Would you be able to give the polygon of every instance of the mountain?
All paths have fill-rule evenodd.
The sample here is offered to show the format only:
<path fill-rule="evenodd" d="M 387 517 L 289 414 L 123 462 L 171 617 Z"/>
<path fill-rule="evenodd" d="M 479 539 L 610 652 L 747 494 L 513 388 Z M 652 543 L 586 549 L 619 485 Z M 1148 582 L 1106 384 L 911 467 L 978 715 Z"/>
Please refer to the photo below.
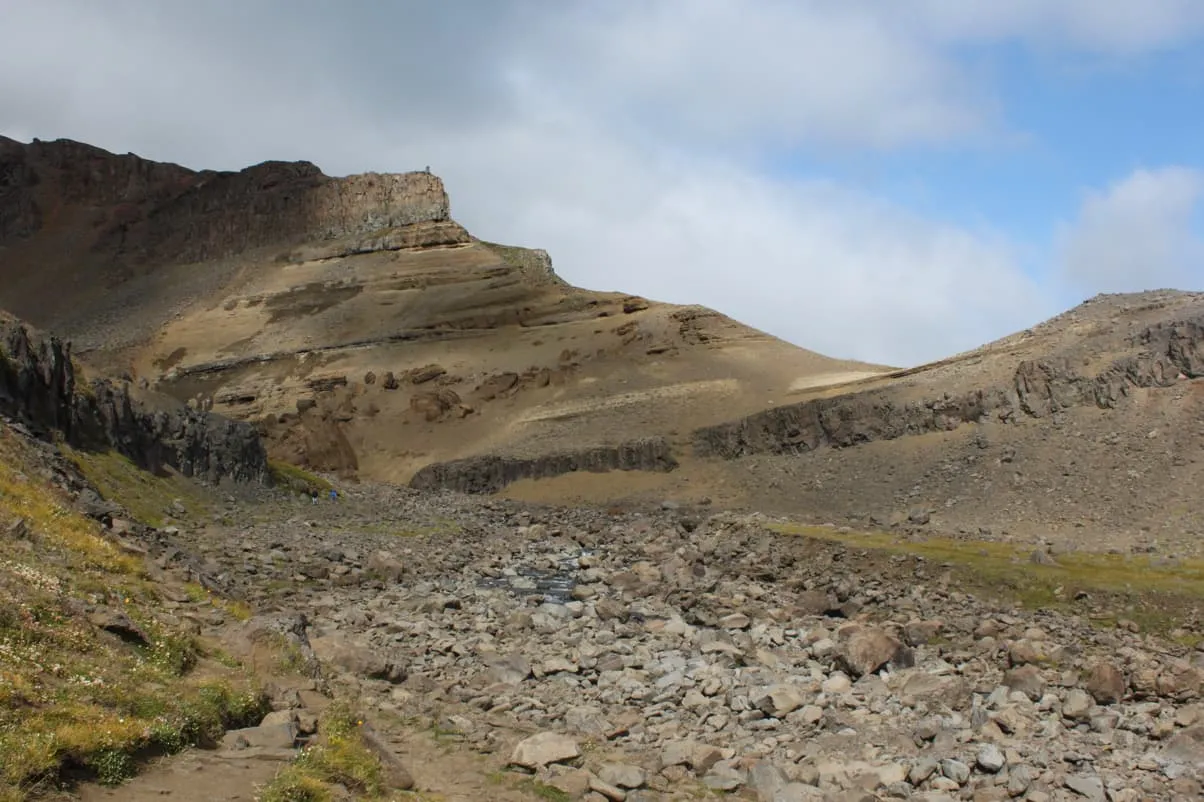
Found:
<path fill-rule="evenodd" d="M 192 405 L 258 424 L 273 455 L 323 471 L 401 482 L 435 462 L 489 458 L 484 486 L 491 490 L 517 479 L 589 468 L 618 467 L 660 473 L 674 468 L 694 429 L 760 410 L 796 388 L 882 372 L 884 367 L 829 358 L 785 343 L 706 308 L 663 304 L 635 296 L 575 289 L 556 276 L 546 252 L 484 243 L 454 221 L 441 179 L 425 172 L 327 177 L 313 164 L 268 162 L 237 172 L 195 171 L 64 140 L 26 144 L 0 139 L 0 307 L 73 341 L 78 357 L 108 372 L 126 374 Z"/>
<path fill-rule="evenodd" d="M 709 310 L 576 289 L 557 279 L 545 253 L 480 242 L 452 221 L 442 183 L 426 173 L 329 179 L 311 165 L 270 163 L 236 173 L 200 173 L 69 143 L 0 146 L 0 302 L 57 334 L 0 313 L 0 764 L 0 799 L 378 799 L 395 790 L 446 799 L 685 799 L 725 792 L 756 799 L 1200 799 L 1204 787 L 1202 483 L 1204 479 L 1204 295 L 1167 290 L 1097 297 L 1037 327 L 932 364 L 904 371 L 832 360 L 773 339 Z M 267 452 L 364 480 L 321 498 L 331 479 L 269 461 Z M 527 500 L 605 500 L 607 506 L 530 504 Z"/>
<path fill-rule="evenodd" d="M 22 143 L 0 140 L 0 306 L 72 341 L 78 359 L 191 406 L 255 424 L 271 457 L 347 477 L 506 495 L 530 501 L 703 501 L 863 526 L 1107 542 L 1194 550 L 1204 515 L 1190 488 L 1201 480 L 1204 295 L 1168 290 L 1098 297 L 1038 326 L 966 353 L 908 370 L 837 360 L 795 347 L 708 309 L 572 287 L 556 275 L 546 252 L 482 242 L 454 221 L 441 179 L 424 172 L 328 177 L 312 164 L 268 162 L 237 172 L 195 171 L 66 141 Z"/>
<path fill-rule="evenodd" d="M 728 464 L 732 499 L 757 509 L 798 513 L 862 525 L 954 530 L 964 535 L 1044 539 L 1068 548 L 1081 545 L 1198 554 L 1204 526 L 1204 508 L 1193 489 L 1204 479 L 1204 425 L 1204 294 L 1161 290 L 1134 294 L 1100 295 L 1042 324 L 967 353 L 915 369 L 886 374 L 842 388 L 804 392 L 794 403 L 696 431 L 693 446 L 698 457 Z"/>

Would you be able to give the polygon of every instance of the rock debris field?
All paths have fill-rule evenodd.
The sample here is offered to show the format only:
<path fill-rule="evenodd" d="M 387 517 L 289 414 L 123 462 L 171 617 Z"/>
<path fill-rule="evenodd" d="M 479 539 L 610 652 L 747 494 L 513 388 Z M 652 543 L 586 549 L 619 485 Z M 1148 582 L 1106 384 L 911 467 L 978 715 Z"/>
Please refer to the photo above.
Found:
<path fill-rule="evenodd" d="M 843 544 L 771 533 L 762 518 L 692 508 L 633 511 L 547 508 L 366 485 L 348 489 L 337 504 L 275 499 L 253 507 L 237 504 L 158 538 L 187 547 L 162 551 L 162 565 L 184 564 L 206 584 L 246 598 L 258 614 L 246 627 L 276 620 L 336 684 L 362 694 L 371 710 L 430 727 L 452 747 L 484 753 L 501 771 L 527 773 L 573 800 L 693 799 L 715 792 L 768 802 L 803 800 L 1183 800 L 1199 798 L 1204 778 L 1204 652 L 1143 633 L 1134 623 L 1106 627 L 1071 614 L 1013 609 L 959 591 L 942 567 L 916 558 L 875 558 Z"/>

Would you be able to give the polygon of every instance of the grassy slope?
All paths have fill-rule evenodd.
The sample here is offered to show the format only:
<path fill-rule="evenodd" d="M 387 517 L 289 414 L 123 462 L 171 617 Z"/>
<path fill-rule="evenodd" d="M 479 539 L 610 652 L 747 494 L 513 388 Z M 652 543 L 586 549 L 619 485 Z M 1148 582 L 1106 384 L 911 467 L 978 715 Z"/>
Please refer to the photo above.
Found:
<path fill-rule="evenodd" d="M 27 442 L 0 426 L 0 532 L 11 532 L 0 540 L 0 802 L 30 799 L 66 780 L 92 779 L 114 785 L 133 775 L 143 758 L 216 742 L 227 728 L 254 725 L 268 710 L 256 677 L 225 655 L 184 631 L 144 569 L 143 557 L 127 553 L 103 534 L 98 524 L 72 511 L 59 491 L 38 479 L 37 459 Z M 266 802 L 322 802 L 333 797 L 336 783 L 369 800 L 388 796 L 384 767 L 356 730 L 363 721 L 338 704 L 324 715 L 322 742 L 302 753 L 259 797 Z M 99 492 L 145 523 L 160 525 L 174 513 L 198 514 L 209 511 L 209 499 L 200 487 L 179 476 L 154 477 L 118 454 L 77 452 L 63 447 L 63 452 Z M 247 619 L 252 612 L 239 602 L 218 598 L 194 583 L 179 588 L 194 606 L 215 608 L 235 620 Z M 96 626 L 89 615 L 96 610 L 123 615 L 146 637 L 146 644 L 131 643 Z M 272 464 L 277 484 L 291 490 L 329 488 L 324 480 L 292 466 Z M 274 668 L 289 673 L 287 649 Z"/>
<path fill-rule="evenodd" d="M 8 534 L 0 538 L 0 800 L 22 800 L 65 779 L 93 778 L 112 784 L 132 774 L 139 758 L 214 740 L 229 726 L 240 726 L 265 712 L 265 700 L 250 676 L 208 656 L 203 646 L 182 628 L 146 574 L 141 556 L 126 553 L 102 534 L 98 524 L 74 512 L 58 490 L 38 478 L 36 458 L 28 444 L 8 430 L 0 428 L 0 527 Z M 124 638 L 101 629 L 93 619 L 100 612 L 112 619 L 124 616 L 146 639 Z"/>
<path fill-rule="evenodd" d="M 1094 618 L 1104 622 L 1129 619 L 1151 630 L 1170 634 L 1177 639 L 1195 642 L 1201 633 L 1189 631 L 1197 627 L 1204 604 L 1204 560 L 1175 560 L 1092 552 L 1073 552 L 1035 560 L 1033 548 L 1008 543 L 934 537 L 909 539 L 885 532 L 843 532 L 835 528 L 771 523 L 770 528 L 783 534 L 813 538 L 885 555 L 906 555 L 955 572 L 961 589 L 1011 601 L 1030 608 L 1066 608 L 1079 594 L 1087 594 L 1092 602 Z"/>

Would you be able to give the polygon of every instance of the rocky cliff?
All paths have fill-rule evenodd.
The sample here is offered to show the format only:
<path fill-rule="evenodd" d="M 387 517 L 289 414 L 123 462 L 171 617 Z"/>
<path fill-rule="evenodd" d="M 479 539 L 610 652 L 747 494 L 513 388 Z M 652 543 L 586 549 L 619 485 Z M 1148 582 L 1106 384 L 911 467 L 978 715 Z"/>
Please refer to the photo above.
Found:
<path fill-rule="evenodd" d="M 410 487 L 423 490 L 446 489 L 470 494 L 493 493 L 520 479 L 540 479 L 578 472 L 602 473 L 616 470 L 668 472 L 678 468 L 678 461 L 673 457 L 669 443 L 662 438 L 650 438 L 612 446 L 598 446 L 571 452 L 551 454 L 533 458 L 524 458 L 489 455 L 431 464 L 419 470 L 410 482 Z"/>
<path fill-rule="evenodd" d="M 1157 322 L 1125 337 L 1113 347 L 1128 353 L 1112 359 L 1085 358 L 1080 342 L 1067 353 L 1052 352 L 1039 359 L 1020 359 L 1009 382 L 957 391 L 955 382 L 931 387 L 932 396 L 910 401 L 893 387 L 810 400 L 757 413 L 729 423 L 699 429 L 694 435 L 694 449 L 699 456 L 733 459 L 757 453 L 796 454 L 826 446 L 841 448 L 875 441 L 956 429 L 960 425 L 996 419 L 1005 423 L 1022 417 L 1043 418 L 1079 405 L 1111 410 L 1135 388 L 1166 387 L 1184 380 L 1204 377 L 1204 310 L 1195 305 L 1185 316 Z"/>
<path fill-rule="evenodd" d="M 268 161 L 237 172 L 194 171 L 175 165 L 150 161 L 131 154 L 120 156 L 71 140 L 23 144 L 0 137 L 0 240 L 31 237 L 65 212 L 87 209 L 95 232 L 91 250 L 131 264 L 194 262 L 227 257 L 255 248 L 361 236 L 412 226 L 435 229 L 443 241 L 467 241 L 464 231 L 450 221 L 448 197 L 439 178 L 428 173 L 365 174 L 342 178 L 327 177 L 313 163 Z"/>
<path fill-rule="evenodd" d="M 71 337 L 81 351 L 110 350 L 144 340 L 182 310 L 237 280 L 247 261 L 278 262 L 403 247 L 429 247 L 468 242 L 469 235 L 449 217 L 449 201 L 440 178 L 424 172 L 327 177 L 311 162 L 265 162 L 236 172 L 198 171 L 129 154 L 121 155 L 69 140 L 23 144 L 0 136 L 0 307 L 35 325 Z"/>
<path fill-rule="evenodd" d="M 69 343 L 36 333 L 14 318 L 0 314 L 0 415 L 19 422 L 38 435 L 58 434 L 71 446 L 89 449 L 115 449 L 141 467 L 158 473 L 168 466 L 186 475 L 216 483 L 225 480 L 267 482 L 268 470 L 265 450 L 253 427 L 209 413 L 199 412 L 165 398 L 137 397 L 129 383 L 97 378 L 79 387 Z"/>

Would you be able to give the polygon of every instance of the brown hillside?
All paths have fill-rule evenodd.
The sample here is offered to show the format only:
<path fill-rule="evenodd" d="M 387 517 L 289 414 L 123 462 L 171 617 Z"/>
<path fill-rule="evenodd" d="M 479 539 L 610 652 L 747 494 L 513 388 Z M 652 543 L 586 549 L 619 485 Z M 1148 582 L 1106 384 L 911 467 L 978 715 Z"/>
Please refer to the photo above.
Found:
<path fill-rule="evenodd" d="M 658 455 L 682 450 L 693 429 L 755 412 L 803 388 L 881 372 L 884 368 L 828 358 L 790 345 L 705 308 L 671 306 L 629 296 L 579 290 L 556 278 L 546 253 L 480 242 L 451 220 L 442 181 L 426 173 L 327 178 L 313 164 L 268 162 L 236 173 L 197 172 L 67 141 L 22 143 L 0 139 L 0 306 L 75 341 L 76 353 L 108 370 L 128 372 L 183 400 L 261 425 L 273 453 L 313 467 L 401 482 L 429 463 L 495 454 L 526 460 L 560 453 L 559 467 L 526 465 L 505 480 L 584 466 L 665 469 L 675 463 Z"/>
<path fill-rule="evenodd" d="M 76 354 L 112 373 L 124 371 L 180 399 L 258 424 L 273 455 L 345 475 L 541 500 L 702 500 L 856 524 L 1127 549 L 1195 551 L 1204 513 L 1192 490 L 1204 476 L 1196 460 L 1204 441 L 1200 418 L 1204 295 L 1168 291 L 1096 298 L 1048 322 L 970 352 L 904 372 L 834 360 L 789 345 L 709 310 L 577 289 L 558 279 L 545 252 L 482 243 L 454 222 L 441 180 L 426 173 L 329 178 L 309 164 L 266 163 L 235 173 L 196 172 L 63 141 L 26 145 L 4 140 L 0 155 L 0 305 L 73 340 Z"/>

